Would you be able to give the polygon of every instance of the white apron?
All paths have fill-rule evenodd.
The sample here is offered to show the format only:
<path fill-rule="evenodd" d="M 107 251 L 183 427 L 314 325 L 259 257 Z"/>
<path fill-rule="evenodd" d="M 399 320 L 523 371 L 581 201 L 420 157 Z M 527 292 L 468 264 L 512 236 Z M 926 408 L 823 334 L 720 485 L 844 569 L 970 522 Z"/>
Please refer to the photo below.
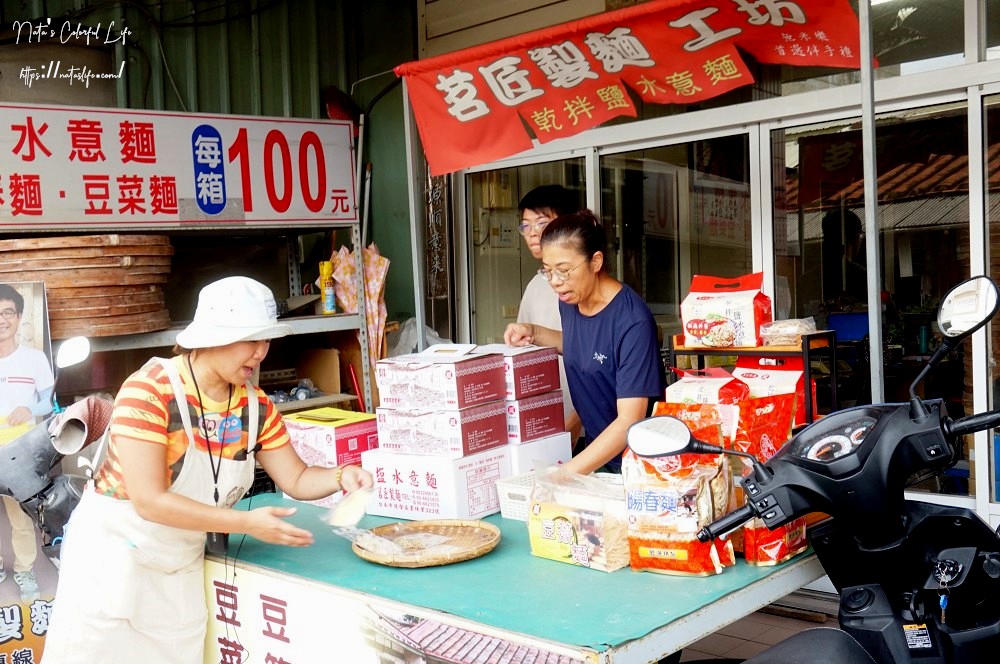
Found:
<path fill-rule="evenodd" d="M 149 522 L 138 515 L 131 502 L 96 494 L 92 481 L 69 521 L 62 550 L 62 561 L 50 627 L 43 650 L 44 664 L 202 664 L 207 617 L 203 560 L 206 534 Z M 173 362 L 154 357 L 168 371 L 189 443 L 181 470 L 169 491 L 209 505 L 214 504 L 215 483 L 208 453 L 196 448 L 183 386 Z M 242 460 L 222 459 L 218 478 L 219 506 L 230 507 L 251 487 L 254 474 L 253 457 Z M 252 385 L 248 383 L 248 449 L 255 447 L 260 407 Z"/>

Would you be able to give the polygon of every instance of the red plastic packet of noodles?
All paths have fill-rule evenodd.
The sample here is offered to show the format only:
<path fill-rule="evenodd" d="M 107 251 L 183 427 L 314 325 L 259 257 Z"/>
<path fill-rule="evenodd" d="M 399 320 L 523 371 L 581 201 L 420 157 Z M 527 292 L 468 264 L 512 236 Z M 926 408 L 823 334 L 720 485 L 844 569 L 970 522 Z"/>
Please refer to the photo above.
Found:
<path fill-rule="evenodd" d="M 801 357 L 772 357 L 739 357 L 733 372 L 733 376 L 747 385 L 750 397 L 765 397 L 780 394 L 796 394 L 795 422 L 799 424 L 806 423 L 805 411 L 806 397 L 805 393 L 803 361 Z M 811 383 L 811 397 L 813 401 L 813 413 L 817 413 L 816 390 L 815 379 Z"/>
<path fill-rule="evenodd" d="M 685 346 L 715 348 L 742 347 L 755 347 L 761 345 L 760 326 L 773 320 L 771 299 L 761 290 L 763 283 L 763 273 L 754 273 L 733 278 L 697 275 L 692 278 L 689 293 L 681 303 L 681 314 Z"/>

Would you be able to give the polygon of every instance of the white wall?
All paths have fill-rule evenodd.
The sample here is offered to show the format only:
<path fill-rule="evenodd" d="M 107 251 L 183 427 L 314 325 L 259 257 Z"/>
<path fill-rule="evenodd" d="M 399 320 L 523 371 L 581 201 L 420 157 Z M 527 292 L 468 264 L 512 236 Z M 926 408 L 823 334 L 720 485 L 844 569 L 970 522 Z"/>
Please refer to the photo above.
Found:
<path fill-rule="evenodd" d="M 421 58 L 430 57 L 600 13 L 606 10 L 605 0 L 419 0 L 420 36 L 419 50 Z"/>

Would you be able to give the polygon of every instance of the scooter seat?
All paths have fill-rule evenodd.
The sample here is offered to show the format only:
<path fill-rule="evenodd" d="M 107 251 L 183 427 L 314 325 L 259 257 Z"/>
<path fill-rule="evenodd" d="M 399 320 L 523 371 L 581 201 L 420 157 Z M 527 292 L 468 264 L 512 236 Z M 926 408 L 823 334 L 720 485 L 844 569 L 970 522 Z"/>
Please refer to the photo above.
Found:
<path fill-rule="evenodd" d="M 873 664 L 875 661 L 852 636 L 838 629 L 830 628 L 815 628 L 800 632 L 779 643 L 754 657 L 745 661 L 745 664 Z"/>

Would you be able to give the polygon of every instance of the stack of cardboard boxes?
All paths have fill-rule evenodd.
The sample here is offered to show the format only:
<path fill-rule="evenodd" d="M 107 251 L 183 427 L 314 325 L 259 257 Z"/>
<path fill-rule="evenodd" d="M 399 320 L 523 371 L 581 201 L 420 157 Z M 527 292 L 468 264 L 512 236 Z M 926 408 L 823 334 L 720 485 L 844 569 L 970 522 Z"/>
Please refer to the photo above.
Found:
<path fill-rule="evenodd" d="M 553 463 L 569 459 L 571 452 L 569 436 L 565 431 L 556 352 L 554 348 L 456 345 L 436 345 L 421 353 L 379 360 L 375 373 L 382 402 L 375 413 L 380 446 L 361 455 L 362 464 L 375 478 L 376 494 L 369 506 L 369 514 L 413 519 L 446 518 L 477 518 L 500 511 L 495 481 L 530 470 L 535 462 Z"/>

